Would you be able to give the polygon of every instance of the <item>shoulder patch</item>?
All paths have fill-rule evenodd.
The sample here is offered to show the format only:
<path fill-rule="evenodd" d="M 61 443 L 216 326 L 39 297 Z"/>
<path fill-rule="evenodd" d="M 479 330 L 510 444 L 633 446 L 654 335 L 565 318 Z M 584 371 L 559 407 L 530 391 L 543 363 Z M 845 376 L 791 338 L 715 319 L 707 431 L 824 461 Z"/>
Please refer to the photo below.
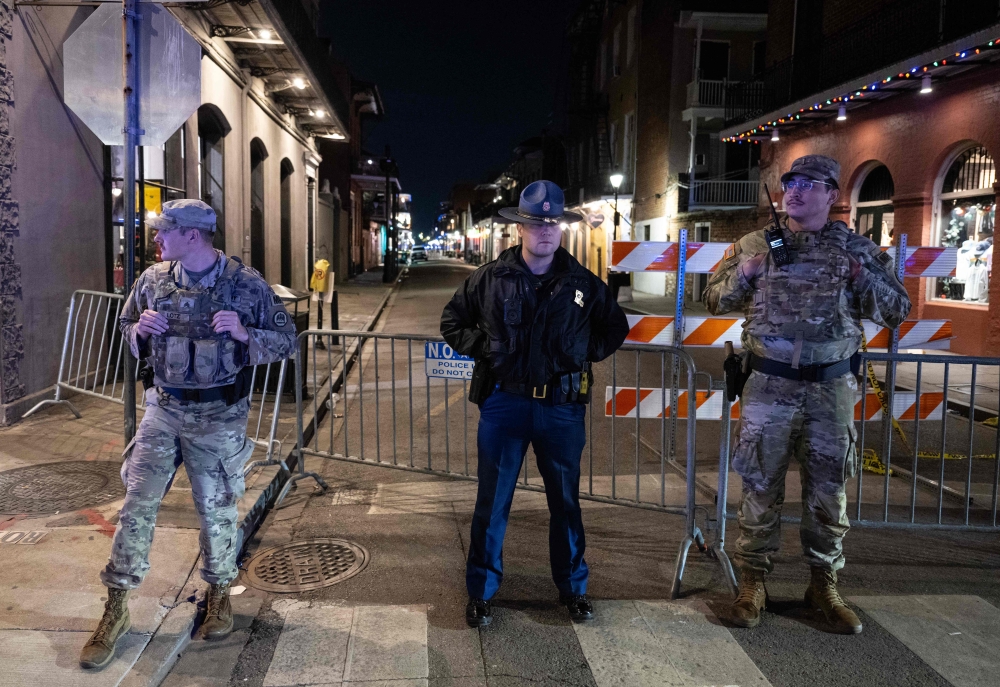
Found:
<path fill-rule="evenodd" d="M 281 329 L 287 326 L 289 321 L 289 317 L 286 311 L 282 309 L 283 310 L 276 310 L 272 316 L 272 322 L 275 327 Z"/>
<path fill-rule="evenodd" d="M 280 305 L 282 302 L 281 298 L 276 294 L 272 294 L 272 305 Z"/>
<path fill-rule="evenodd" d="M 737 244 L 733 243 L 726 249 L 724 255 L 724 259 L 728 259 L 732 258 L 736 256 L 736 245 Z"/>
<path fill-rule="evenodd" d="M 883 265 L 888 265 L 892 263 L 893 259 L 888 251 L 880 251 L 877 258 Z"/>

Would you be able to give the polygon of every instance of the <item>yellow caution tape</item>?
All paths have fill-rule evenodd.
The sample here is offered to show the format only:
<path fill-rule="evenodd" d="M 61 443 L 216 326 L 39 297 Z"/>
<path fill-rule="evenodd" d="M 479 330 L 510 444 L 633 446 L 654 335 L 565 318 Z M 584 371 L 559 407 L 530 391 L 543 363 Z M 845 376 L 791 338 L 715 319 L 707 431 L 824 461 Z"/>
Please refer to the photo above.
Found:
<path fill-rule="evenodd" d="M 984 425 L 990 427 L 998 427 L 998 417 L 991 417 L 983 422 Z"/>
<path fill-rule="evenodd" d="M 862 456 L 862 468 L 864 471 L 880 475 L 886 475 L 886 467 L 879 457 L 873 449 L 864 449 Z M 890 476 L 893 474 L 890 469 Z"/>

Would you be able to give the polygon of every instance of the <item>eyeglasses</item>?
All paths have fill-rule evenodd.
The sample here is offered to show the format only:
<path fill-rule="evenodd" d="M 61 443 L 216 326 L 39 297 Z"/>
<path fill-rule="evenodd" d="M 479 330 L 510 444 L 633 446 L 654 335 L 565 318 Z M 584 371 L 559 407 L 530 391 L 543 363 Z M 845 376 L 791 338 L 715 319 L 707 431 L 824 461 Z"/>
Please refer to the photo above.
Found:
<path fill-rule="evenodd" d="M 829 188 L 833 188 L 833 184 L 826 182 L 808 179 L 792 179 L 786 182 L 782 182 L 781 185 L 783 192 L 787 192 L 796 188 L 803 191 L 807 191 L 811 190 L 817 185 L 825 186 Z"/>

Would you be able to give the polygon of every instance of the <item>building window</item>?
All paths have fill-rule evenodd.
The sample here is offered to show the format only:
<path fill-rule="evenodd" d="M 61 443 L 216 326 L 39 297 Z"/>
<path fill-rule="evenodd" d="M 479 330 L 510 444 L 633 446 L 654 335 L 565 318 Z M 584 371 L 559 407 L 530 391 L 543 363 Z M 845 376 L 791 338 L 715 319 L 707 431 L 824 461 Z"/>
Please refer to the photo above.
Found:
<path fill-rule="evenodd" d="M 599 90 L 603 90 L 605 88 L 606 80 L 607 49 L 606 43 L 602 42 L 600 47 L 598 71 L 599 75 Z"/>
<path fill-rule="evenodd" d="M 894 192 L 894 183 L 888 168 L 880 164 L 868 173 L 860 189 L 856 206 L 856 218 L 855 227 L 856 233 L 864 235 L 880 246 L 891 246 L 893 238 L 894 214 L 892 199 Z"/>
<path fill-rule="evenodd" d="M 631 65 L 636 46 L 635 42 L 636 36 L 636 8 L 634 7 L 629 10 L 627 17 L 626 34 L 626 66 Z"/>
<path fill-rule="evenodd" d="M 215 210 L 217 217 L 217 226 L 213 243 L 218 250 L 226 251 L 225 212 L 224 158 L 224 141 L 231 128 L 221 111 L 213 105 L 207 104 L 201 106 L 198 111 L 198 156 L 199 190 L 202 200 L 208 204 Z"/>
<path fill-rule="evenodd" d="M 630 172 L 632 168 L 632 154 L 633 142 L 635 137 L 634 130 L 634 113 L 627 113 L 624 118 L 623 141 L 622 171 L 626 173 Z"/>
<path fill-rule="evenodd" d="M 988 303 L 989 275 L 992 261 L 996 195 L 993 187 L 996 180 L 994 161 L 984 146 L 977 146 L 961 153 L 952 163 L 946 172 L 941 190 L 936 235 L 937 245 L 957 248 L 956 276 L 952 278 L 940 278 L 936 280 L 934 296 L 940 299 L 978 303 Z"/>
<path fill-rule="evenodd" d="M 609 130 L 609 144 L 612 168 L 620 171 L 624 171 L 618 167 L 619 161 L 622 159 L 618 156 L 617 127 L 617 122 L 611 122 Z"/>
<path fill-rule="evenodd" d="M 621 65 L 620 61 L 621 49 L 621 26 L 620 24 L 614 28 L 613 39 L 612 62 L 612 75 L 616 77 L 621 75 Z"/>

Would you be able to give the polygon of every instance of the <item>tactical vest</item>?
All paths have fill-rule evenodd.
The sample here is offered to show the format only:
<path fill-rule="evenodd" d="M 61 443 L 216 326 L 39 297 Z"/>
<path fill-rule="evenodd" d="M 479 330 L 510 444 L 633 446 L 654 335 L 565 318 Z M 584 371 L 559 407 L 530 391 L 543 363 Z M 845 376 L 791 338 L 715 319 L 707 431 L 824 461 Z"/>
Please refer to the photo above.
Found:
<path fill-rule="evenodd" d="M 153 335 L 150 340 L 155 385 L 177 388 L 202 389 L 232 384 L 241 366 L 237 354 L 238 343 L 227 333 L 215 333 L 211 322 L 215 313 L 224 310 L 237 310 L 233 303 L 233 279 L 241 264 L 228 258 L 226 265 L 213 287 L 206 289 L 190 289 L 178 286 L 173 276 L 170 263 L 165 263 L 157 270 L 153 287 L 155 310 L 167 317 L 168 329 L 164 335 Z"/>
<path fill-rule="evenodd" d="M 793 350 L 796 344 L 806 353 L 802 364 L 810 364 L 811 359 L 848 358 L 857 348 L 862 330 L 853 307 L 850 286 L 850 263 L 846 246 L 849 230 L 838 221 L 817 232 L 784 232 L 792 260 L 791 264 L 777 267 L 769 259 L 766 274 L 759 277 L 744 332 L 750 335 L 768 349 L 768 342 L 780 345 L 780 351 L 764 351 L 762 355 L 784 362 L 789 350 Z"/>

